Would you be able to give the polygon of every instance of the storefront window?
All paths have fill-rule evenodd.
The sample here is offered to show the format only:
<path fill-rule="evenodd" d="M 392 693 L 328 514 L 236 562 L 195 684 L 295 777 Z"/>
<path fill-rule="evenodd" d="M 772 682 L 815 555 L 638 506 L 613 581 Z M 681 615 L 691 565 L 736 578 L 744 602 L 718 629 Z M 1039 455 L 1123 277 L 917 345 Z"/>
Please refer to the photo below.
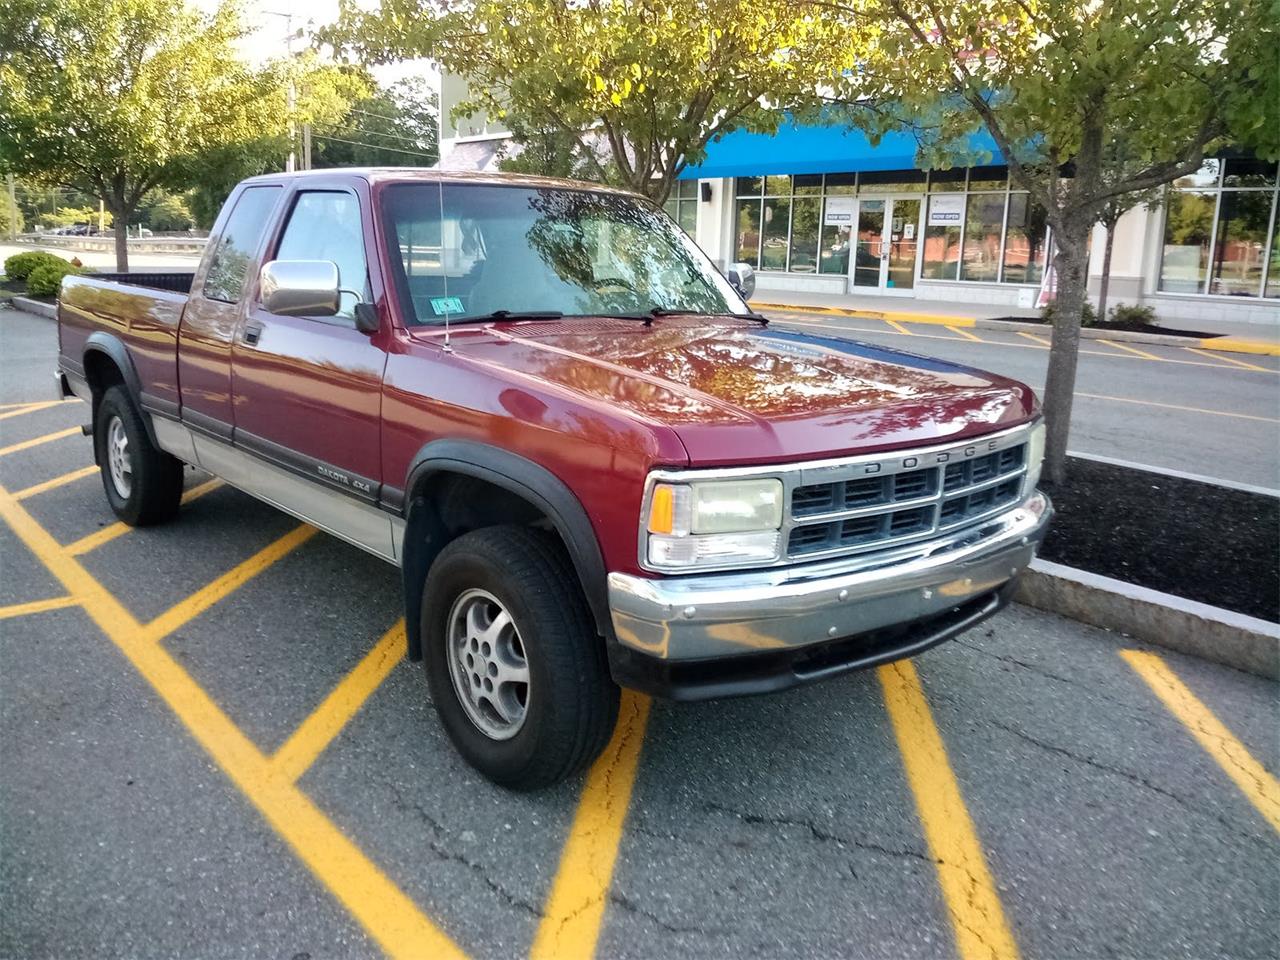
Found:
<path fill-rule="evenodd" d="M 1208 159 L 1197 172 L 1183 176 L 1174 182 L 1174 187 L 1181 188 L 1214 187 L 1218 185 L 1222 167 L 1222 161 L 1218 159 Z"/>
<path fill-rule="evenodd" d="M 791 177 L 787 176 L 769 176 L 764 178 L 764 192 L 766 196 L 789 196 L 791 193 Z"/>
<path fill-rule="evenodd" d="M 764 201 L 764 212 L 760 269 L 782 271 L 787 269 L 787 262 L 790 202 L 789 198 L 769 198 Z"/>
<path fill-rule="evenodd" d="M 796 196 L 821 196 L 823 188 L 823 174 L 815 175 L 798 175 L 792 178 L 793 182 L 793 191 Z"/>
<path fill-rule="evenodd" d="M 1208 266 L 1216 193 L 1171 192 L 1167 201 L 1159 291 L 1174 293 L 1203 293 Z"/>
<path fill-rule="evenodd" d="M 694 236 L 696 231 L 697 211 L 698 180 L 682 180 L 674 184 L 669 198 L 663 207 L 690 237 Z"/>
<path fill-rule="evenodd" d="M 964 191 L 968 171 L 964 168 L 956 168 L 951 170 L 933 171 L 929 173 L 929 192 L 949 192 Z"/>
<path fill-rule="evenodd" d="M 745 262 L 755 267 L 759 267 L 760 226 L 761 222 L 761 201 L 740 199 L 736 201 L 735 222 L 736 228 L 735 257 L 736 261 Z"/>
<path fill-rule="evenodd" d="M 1004 219 L 1005 193 L 992 194 L 970 194 L 967 201 L 964 234 L 964 245 L 960 279 L 972 281 L 995 282 L 999 275 L 1002 225 Z"/>
<path fill-rule="evenodd" d="M 837 195 L 844 195 L 851 196 L 855 194 L 857 189 L 857 173 L 844 173 L 842 174 L 826 174 L 824 178 L 824 191 L 828 196 Z"/>
<path fill-rule="evenodd" d="M 1047 219 L 1045 209 L 1030 201 L 1026 193 L 1011 193 L 1009 197 L 1007 220 L 1005 235 L 1002 281 L 1008 283 L 1040 283 L 1043 276 L 1047 251 Z"/>
<path fill-rule="evenodd" d="M 817 196 L 798 196 L 792 203 L 792 216 L 789 265 L 790 272 L 813 273 L 817 271 L 820 220 L 822 200 Z"/>
<path fill-rule="evenodd" d="M 1001 166 L 993 167 L 973 167 L 969 171 L 968 189 L 972 191 L 989 190 L 1002 190 L 1006 188 L 1008 181 L 1007 168 Z"/>
<path fill-rule="evenodd" d="M 1248 190 L 1229 190 L 1222 193 L 1219 206 L 1209 293 L 1237 296 L 1257 296 L 1264 267 L 1267 237 L 1273 197 L 1270 191 Z"/>
<path fill-rule="evenodd" d="M 952 196 L 929 196 L 921 278 L 941 280 L 956 280 L 960 258 L 960 241 L 965 205 L 964 194 Z"/>
<path fill-rule="evenodd" d="M 853 201 L 838 195 L 824 200 L 824 215 L 821 237 L 819 272 L 825 274 L 848 274 L 849 247 L 853 218 Z"/>
<path fill-rule="evenodd" d="M 1273 229 L 1267 281 L 1264 295 L 1269 298 L 1280 298 L 1280 230 Z"/>
<path fill-rule="evenodd" d="M 1229 188 L 1234 187 L 1272 187 L 1276 185 L 1277 164 L 1254 158 L 1233 158 L 1225 161 L 1224 186 Z"/>

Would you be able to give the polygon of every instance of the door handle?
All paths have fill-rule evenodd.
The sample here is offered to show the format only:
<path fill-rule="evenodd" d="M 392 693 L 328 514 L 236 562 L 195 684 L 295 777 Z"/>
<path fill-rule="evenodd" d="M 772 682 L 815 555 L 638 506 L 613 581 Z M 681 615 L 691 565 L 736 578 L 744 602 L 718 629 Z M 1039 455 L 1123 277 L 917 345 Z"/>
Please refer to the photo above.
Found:
<path fill-rule="evenodd" d="M 256 345 L 259 341 L 263 328 L 261 324 L 255 323 L 248 323 L 245 327 L 242 336 L 243 342 L 249 345 Z"/>

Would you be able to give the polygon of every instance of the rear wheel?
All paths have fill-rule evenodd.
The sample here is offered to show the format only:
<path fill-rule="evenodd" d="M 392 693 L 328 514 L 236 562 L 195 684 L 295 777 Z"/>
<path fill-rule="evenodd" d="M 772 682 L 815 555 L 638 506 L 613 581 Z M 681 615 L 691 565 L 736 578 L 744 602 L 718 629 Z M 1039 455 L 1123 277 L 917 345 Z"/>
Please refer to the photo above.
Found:
<path fill-rule="evenodd" d="M 125 523 L 134 526 L 154 525 L 168 521 L 177 514 L 183 487 L 183 463 L 171 455 L 159 449 L 151 442 L 140 414 L 124 387 L 118 385 L 108 388 L 99 404 L 95 424 L 95 444 L 105 492 L 113 512 Z"/>
<path fill-rule="evenodd" d="M 616 720 L 620 692 L 610 679 L 602 641 L 597 636 L 576 575 L 558 539 L 546 532 L 522 527 L 506 526 L 478 530 L 460 537 L 443 550 L 428 573 L 421 612 L 426 674 L 434 705 L 449 736 L 464 758 L 492 781 L 512 789 L 529 790 L 551 785 L 587 766 L 604 748 Z"/>

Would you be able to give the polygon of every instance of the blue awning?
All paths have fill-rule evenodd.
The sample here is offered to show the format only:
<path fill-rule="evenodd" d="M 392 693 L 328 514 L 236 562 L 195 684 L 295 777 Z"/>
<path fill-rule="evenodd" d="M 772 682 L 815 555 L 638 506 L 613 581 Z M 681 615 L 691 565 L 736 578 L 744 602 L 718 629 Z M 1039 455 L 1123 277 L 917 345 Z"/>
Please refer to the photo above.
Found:
<path fill-rule="evenodd" d="M 843 126 L 825 125 L 801 126 L 787 119 L 774 135 L 737 130 L 708 145 L 706 158 L 700 165 L 687 167 L 679 179 L 689 179 L 786 174 L 804 174 L 914 169 L 917 165 L 917 140 L 908 133 L 887 133 L 875 147 L 861 131 Z M 987 131 L 981 130 L 968 138 L 963 150 L 975 156 L 990 156 L 989 164 L 1002 164 L 1002 156 Z"/>

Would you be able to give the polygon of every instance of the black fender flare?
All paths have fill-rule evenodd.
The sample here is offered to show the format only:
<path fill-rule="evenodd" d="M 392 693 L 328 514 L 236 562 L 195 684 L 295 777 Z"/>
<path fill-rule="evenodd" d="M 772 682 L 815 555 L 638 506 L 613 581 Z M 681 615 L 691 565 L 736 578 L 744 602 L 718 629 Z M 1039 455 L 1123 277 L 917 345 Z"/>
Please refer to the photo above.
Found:
<path fill-rule="evenodd" d="M 585 508 L 564 482 L 547 469 L 526 458 L 489 444 L 467 440 L 441 439 L 424 444 L 410 463 L 406 487 L 408 505 L 401 563 L 406 606 L 406 628 L 409 659 L 421 659 L 420 609 L 424 580 L 429 567 L 448 540 L 444 525 L 434 506 L 422 494 L 423 487 L 432 475 L 444 472 L 474 477 L 499 486 L 522 498 L 548 517 L 564 542 L 583 589 L 598 632 L 609 641 L 614 637 L 608 603 L 606 573 L 602 552 Z"/>
<path fill-rule="evenodd" d="M 91 353 L 101 353 L 111 360 L 120 372 L 126 387 L 140 415 L 152 445 L 159 447 L 151 418 L 144 405 L 142 384 L 131 356 L 126 345 L 116 335 L 103 331 L 95 331 L 85 340 L 83 365 L 87 381 L 89 365 L 88 360 Z M 96 402 L 92 414 L 96 418 Z"/>

